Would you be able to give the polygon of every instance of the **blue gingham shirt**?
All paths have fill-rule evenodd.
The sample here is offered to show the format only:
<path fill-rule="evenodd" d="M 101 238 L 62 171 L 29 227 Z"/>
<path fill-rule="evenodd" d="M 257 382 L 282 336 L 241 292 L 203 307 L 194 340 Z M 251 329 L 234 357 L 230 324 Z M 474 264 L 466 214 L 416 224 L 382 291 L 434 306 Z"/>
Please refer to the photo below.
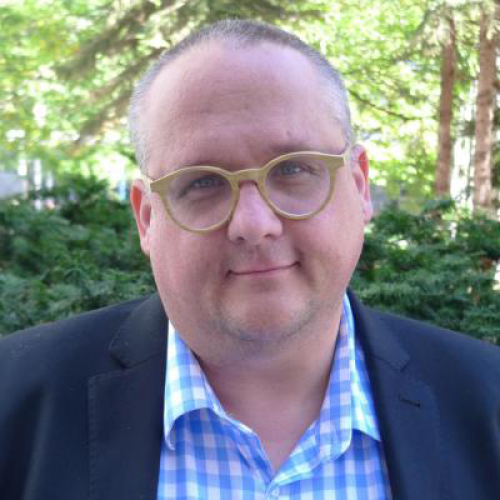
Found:
<path fill-rule="evenodd" d="M 388 476 L 363 353 L 354 333 L 354 321 L 348 298 L 345 296 L 334 358 L 329 383 L 318 419 L 306 430 L 288 459 L 275 474 L 257 435 L 249 428 L 226 413 L 203 373 L 195 357 L 171 325 L 169 331 L 164 416 L 164 439 L 162 443 L 157 499 L 235 499 L 249 500 L 286 498 L 320 500 L 330 498 L 338 500 L 382 500 L 391 499 Z"/>

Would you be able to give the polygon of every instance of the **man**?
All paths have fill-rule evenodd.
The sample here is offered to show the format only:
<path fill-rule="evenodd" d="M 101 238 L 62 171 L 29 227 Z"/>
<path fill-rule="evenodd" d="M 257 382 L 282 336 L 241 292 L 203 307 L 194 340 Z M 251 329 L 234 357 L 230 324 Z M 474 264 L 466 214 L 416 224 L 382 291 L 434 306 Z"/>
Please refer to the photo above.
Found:
<path fill-rule="evenodd" d="M 0 345 L 1 406 L 0 411 L 0 499 L 110 499 L 227 498 L 446 499 L 463 500 L 500 498 L 500 350 L 454 333 L 364 308 L 346 290 L 361 251 L 364 225 L 372 218 L 366 151 L 354 143 L 345 91 L 340 77 L 324 58 L 293 36 L 269 26 L 247 21 L 227 21 L 207 27 L 162 56 L 140 83 L 131 102 L 131 130 L 143 176 L 132 184 L 131 200 L 143 251 L 150 259 L 159 294 L 7 337 Z"/>

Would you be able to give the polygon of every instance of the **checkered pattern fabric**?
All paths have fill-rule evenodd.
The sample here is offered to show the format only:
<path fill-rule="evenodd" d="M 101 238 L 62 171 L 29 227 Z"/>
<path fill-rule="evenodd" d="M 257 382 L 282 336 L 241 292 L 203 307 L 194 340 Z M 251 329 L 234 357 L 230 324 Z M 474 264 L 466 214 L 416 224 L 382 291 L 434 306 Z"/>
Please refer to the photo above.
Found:
<path fill-rule="evenodd" d="M 286 498 L 320 500 L 330 498 L 338 500 L 386 500 L 391 498 L 388 477 L 363 353 L 354 333 L 353 317 L 347 296 L 345 296 L 336 349 L 329 384 L 319 417 L 306 431 L 289 458 L 278 471 L 274 472 L 258 437 L 252 430 L 226 413 L 204 375 L 196 359 L 177 332 L 169 334 L 167 369 L 165 389 L 164 435 L 161 454 L 157 499 L 239 499 L 246 500 Z"/>

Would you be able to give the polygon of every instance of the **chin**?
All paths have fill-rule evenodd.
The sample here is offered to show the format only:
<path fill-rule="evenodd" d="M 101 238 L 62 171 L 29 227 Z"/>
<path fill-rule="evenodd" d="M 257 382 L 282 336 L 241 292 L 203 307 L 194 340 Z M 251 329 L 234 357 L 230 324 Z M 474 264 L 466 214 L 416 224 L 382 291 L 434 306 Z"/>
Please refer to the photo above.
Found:
<path fill-rule="evenodd" d="M 236 339 L 248 342 L 267 343 L 277 343 L 289 339 L 302 330 L 313 318 L 316 310 L 310 302 L 293 308 L 291 303 L 287 303 L 285 308 L 283 303 L 279 304 L 269 300 L 261 303 L 259 307 L 247 303 L 244 308 L 240 307 L 221 309 L 217 315 L 217 326 L 220 331 Z"/>

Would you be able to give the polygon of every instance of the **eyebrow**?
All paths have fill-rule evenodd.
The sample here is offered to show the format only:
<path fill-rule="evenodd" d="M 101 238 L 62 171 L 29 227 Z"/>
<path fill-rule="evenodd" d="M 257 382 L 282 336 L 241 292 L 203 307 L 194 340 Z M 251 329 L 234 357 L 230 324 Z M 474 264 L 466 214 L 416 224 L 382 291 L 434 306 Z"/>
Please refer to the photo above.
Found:
<path fill-rule="evenodd" d="M 271 145 L 267 150 L 269 156 L 267 160 L 261 163 L 261 165 L 250 165 L 242 166 L 242 168 L 246 168 L 255 167 L 263 165 L 268 161 L 279 156 L 289 153 L 304 151 L 315 151 L 327 153 L 324 148 L 312 146 L 311 144 L 298 142 L 282 142 Z M 219 158 L 208 156 L 201 156 L 191 161 L 183 162 L 182 164 L 175 168 L 175 170 L 182 168 L 197 166 L 217 166 L 221 168 L 228 168 L 232 165 L 226 161 L 223 161 Z M 342 151 L 336 152 L 330 154 L 343 154 L 345 151 L 345 147 Z"/>

